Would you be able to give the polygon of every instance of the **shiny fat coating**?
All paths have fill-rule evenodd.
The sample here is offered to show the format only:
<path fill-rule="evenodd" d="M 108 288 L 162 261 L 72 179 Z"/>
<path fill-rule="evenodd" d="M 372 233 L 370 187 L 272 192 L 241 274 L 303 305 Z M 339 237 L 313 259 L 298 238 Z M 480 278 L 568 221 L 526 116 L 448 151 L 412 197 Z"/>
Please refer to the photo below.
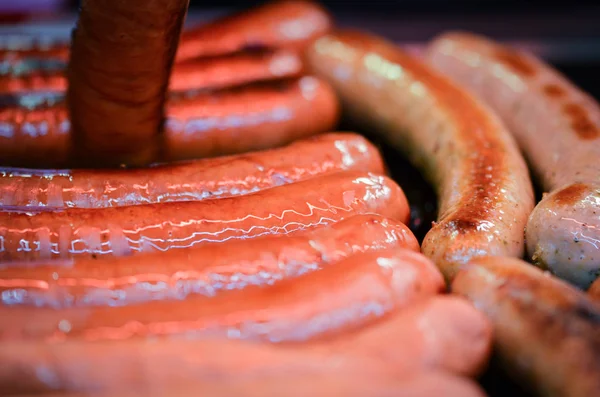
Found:
<path fill-rule="evenodd" d="M 180 201 L 193 201 L 238 196 L 311 178 L 317 176 L 345 170 L 366 171 L 376 173 L 384 173 L 383 160 L 376 147 L 360 135 L 351 133 L 330 133 L 295 142 L 285 147 L 238 155 L 185 162 L 157 165 L 151 168 L 137 169 L 95 170 L 78 169 L 68 170 L 51 170 L 0 168 L 0 205 L 15 207 L 91 208 L 111 207 Z"/>
<path fill-rule="evenodd" d="M 233 154 L 285 145 L 297 139 L 332 130 L 339 119 L 339 106 L 333 90 L 325 81 L 309 76 L 301 78 L 246 86 L 212 92 L 189 92 L 173 94 L 167 105 L 167 120 L 165 126 L 166 153 L 164 158 L 155 160 L 171 161 Z M 71 136 L 71 126 L 63 96 L 59 94 L 42 94 L 12 95 L 0 109 L 0 157 L 4 166 L 51 168 L 82 165 L 68 161 L 68 147 Z"/>
<path fill-rule="evenodd" d="M 241 290 L 226 291 L 213 297 L 190 295 L 182 300 L 163 300 L 116 307 L 105 306 L 63 309 L 23 307 L 0 307 L 0 318 L 6 319 L 0 326 L 0 339 L 30 339 L 59 340 L 74 338 L 91 341 L 183 335 L 187 337 L 217 335 L 235 339 L 259 339 L 272 342 L 302 342 L 358 328 L 403 308 L 414 302 L 441 292 L 445 286 L 443 278 L 433 263 L 420 253 L 396 247 L 378 251 L 357 253 L 321 269 L 295 278 L 283 280 L 269 286 L 249 286 Z"/>
<path fill-rule="evenodd" d="M 69 209 L 54 211 L 11 211 L 6 208 L 0 209 L 0 262 L 77 257 L 122 256 L 145 252 L 187 248 L 203 243 L 249 238 L 273 234 L 286 234 L 319 225 L 326 225 L 357 214 L 375 213 L 406 224 L 410 216 L 407 200 L 400 187 L 388 177 L 364 172 L 346 171 L 274 188 L 243 196 L 190 202 L 177 202 L 96 209 Z"/>
<path fill-rule="evenodd" d="M 583 292 L 521 260 L 513 258 L 488 257 L 474 259 L 458 274 L 452 285 L 452 292 L 466 297 L 491 320 L 494 330 L 495 350 L 509 372 L 532 387 L 541 395 L 583 397 L 600 395 L 600 305 L 590 300 Z"/>
<path fill-rule="evenodd" d="M 318 39 L 311 48 L 307 56 L 310 68 L 318 75 L 329 81 L 336 90 L 347 113 L 357 122 L 379 132 L 391 143 L 401 149 L 434 185 L 440 201 L 438 220 L 423 240 L 422 251 L 435 261 L 449 280 L 461 266 L 472 257 L 486 255 L 501 255 L 521 257 L 524 251 L 523 229 L 533 205 L 533 191 L 526 165 L 512 137 L 493 113 L 467 92 L 419 61 L 406 54 L 393 44 L 370 34 L 353 31 L 342 31 Z"/>
<path fill-rule="evenodd" d="M 83 0 L 80 6 L 79 18 L 72 35 L 72 44 L 67 74 L 68 78 L 68 90 L 67 101 L 73 130 L 71 155 L 79 162 L 91 166 L 143 166 L 155 161 L 162 147 L 162 135 L 167 87 L 189 0 Z"/>
<path fill-rule="evenodd" d="M 233 240 L 221 243 L 205 244 L 195 248 L 153 253 L 131 257 L 87 258 L 16 263 L 0 267 L 0 292 L 3 305 L 12 306 L 26 305 L 51 307 L 92 306 L 98 305 L 119 306 L 153 300 L 178 300 L 194 294 L 213 296 L 231 290 L 243 289 L 249 286 L 264 286 L 320 269 L 356 253 L 399 247 L 419 252 L 420 248 L 415 237 L 405 224 L 375 215 L 356 215 L 331 225 L 319 227 L 292 235 L 265 236 L 249 240 Z"/>

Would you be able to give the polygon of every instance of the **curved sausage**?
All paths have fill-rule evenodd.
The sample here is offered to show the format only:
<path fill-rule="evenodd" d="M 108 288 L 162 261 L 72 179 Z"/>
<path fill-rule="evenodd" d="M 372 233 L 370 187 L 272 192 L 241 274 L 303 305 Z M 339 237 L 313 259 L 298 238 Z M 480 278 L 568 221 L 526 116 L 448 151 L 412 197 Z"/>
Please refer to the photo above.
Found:
<path fill-rule="evenodd" d="M 54 212 L 29 210 L 11 211 L 8 207 L 0 208 L 0 261 L 28 260 L 76 257 L 121 256 L 142 252 L 187 248 L 203 243 L 249 238 L 272 234 L 285 234 L 311 227 L 332 223 L 356 214 L 367 213 L 377 213 L 406 224 L 409 218 L 409 208 L 404 194 L 398 185 L 387 177 L 356 171 L 348 171 L 319 177 L 262 191 L 247 196 L 188 202 L 177 202 L 96 209 L 67 209 Z"/>
<path fill-rule="evenodd" d="M 73 155 L 80 162 L 89 166 L 147 165 L 155 160 L 160 152 L 167 86 L 189 0 L 122 0 L 83 0 L 80 7 L 79 19 L 72 35 L 72 44 L 67 75 L 69 80 L 67 100 L 73 131 L 72 137 Z"/>
<path fill-rule="evenodd" d="M 318 39 L 307 54 L 311 68 L 329 80 L 340 95 L 348 114 L 378 130 L 393 144 L 398 145 L 436 187 L 440 202 L 438 220 L 426 236 L 422 244 L 422 251 L 435 261 L 447 278 L 451 279 L 461 265 L 471 257 L 489 255 L 522 257 L 524 249 L 523 229 L 533 205 L 533 193 L 526 165 L 510 135 L 493 113 L 466 92 L 418 61 L 405 54 L 391 43 L 363 33 L 349 31 L 331 35 Z"/>
<path fill-rule="evenodd" d="M 189 61 L 174 65 L 169 81 L 169 89 L 173 91 L 180 91 L 200 89 L 216 89 L 245 84 L 255 81 L 262 81 L 299 76 L 302 72 L 303 67 L 302 62 L 298 54 L 292 51 L 281 49 L 282 50 L 239 53 L 230 55 Z M 65 74 L 66 64 L 60 61 L 48 60 L 25 60 L 14 65 L 0 75 L 0 93 L 17 93 L 29 91 L 44 91 L 63 92 L 67 90 L 67 82 Z"/>
<path fill-rule="evenodd" d="M 383 160 L 376 147 L 363 137 L 353 133 L 330 133 L 295 142 L 285 147 L 240 155 L 160 165 L 149 168 L 122 170 L 48 170 L 0 168 L 0 205 L 18 207 L 89 208 L 112 207 L 176 201 L 191 201 L 238 196 L 308 179 L 317 176 L 344 170 L 352 170 L 384 173 Z"/>
<path fill-rule="evenodd" d="M 490 257 L 474 259 L 458 274 L 452 285 L 452 292 L 465 296 L 489 317 L 493 325 L 495 349 L 509 371 L 535 388 L 540 395 L 584 397 L 585 396 L 600 395 L 600 306 L 590 301 L 581 291 L 547 274 L 527 263 L 513 258 Z"/>
<path fill-rule="evenodd" d="M 272 1 L 262 6 L 222 18 L 210 23 L 190 29 L 184 31 L 177 51 L 176 60 L 180 61 L 200 57 L 220 55 L 250 48 L 278 48 L 282 47 L 291 48 L 301 48 L 316 38 L 324 34 L 331 29 L 332 23 L 331 18 L 325 10 L 315 2 L 309 1 L 287 0 L 285 1 Z"/>
<path fill-rule="evenodd" d="M 453 386 L 444 379 L 456 379 L 449 374 L 441 376 L 445 368 L 436 368 L 431 362 L 421 369 L 422 357 L 414 356 L 415 362 L 407 372 L 374 357 L 344 354 L 340 352 L 323 354 L 306 350 L 305 346 L 286 348 L 270 345 L 219 339 L 207 339 L 195 341 L 176 340 L 160 341 L 131 340 L 124 342 L 106 342 L 90 343 L 75 341 L 55 344 L 23 343 L 4 344 L 0 350 L 0 358 L 5 365 L 0 367 L 0 384 L 3 390 L 9 392 L 46 392 L 55 390 L 108 392 L 117 390 L 172 391 L 179 386 L 218 379 L 227 379 L 226 383 L 243 382 L 248 379 L 270 376 L 281 378 L 297 375 L 316 376 L 345 374 L 347 379 L 367 377 L 372 380 L 389 376 L 401 382 L 421 384 L 418 380 L 424 377 L 430 381 L 429 386 L 405 389 L 407 396 L 422 396 L 417 391 L 435 391 L 449 387 L 446 391 L 434 395 L 452 396 Z M 396 343 L 387 346 L 402 351 L 411 341 Z M 465 397 L 470 396 L 468 386 L 455 396 Z M 422 369 L 434 370 L 423 373 Z M 365 384 L 374 383 L 365 379 Z"/>
<path fill-rule="evenodd" d="M 428 56 L 430 63 L 474 91 L 500 115 L 515 136 L 547 194 L 532 213 L 526 228 L 527 251 L 535 264 L 583 288 L 587 288 L 600 273 L 600 164 L 597 160 L 600 156 L 600 107 L 594 99 L 584 93 L 556 71 L 533 56 L 510 49 L 478 36 L 459 33 L 444 34 L 431 43 Z"/>
<path fill-rule="evenodd" d="M 165 156 L 163 160 L 170 161 L 239 153 L 284 145 L 300 138 L 332 130 L 339 118 L 338 102 L 332 89 L 326 82 L 309 76 L 296 79 L 248 86 L 213 92 L 192 92 L 173 94 L 166 106 L 167 118 L 165 126 Z M 53 167 L 76 166 L 82 164 L 69 164 L 68 145 L 71 138 L 71 128 L 66 107 L 60 95 L 31 94 L 13 96 L 7 106 L 0 107 L 0 157 L 5 165 L 46 168 Z"/>
<path fill-rule="evenodd" d="M 591 286 L 589 290 L 588 291 L 590 298 L 596 300 L 600 301 L 600 278 L 598 278 Z"/>
<path fill-rule="evenodd" d="M 300 342 L 338 333 L 342 330 L 354 329 L 400 309 L 419 299 L 441 292 L 445 286 L 443 279 L 435 265 L 420 253 L 397 247 L 381 251 L 358 253 L 320 270 L 291 279 L 285 279 L 267 287 L 249 286 L 241 290 L 224 291 L 216 296 L 189 295 L 183 300 L 163 300 L 116 307 L 104 306 L 61 309 L 32 307 L 0 307 L 0 339 L 42 339 L 46 340 L 74 338 L 92 341 L 103 340 L 120 340 L 138 337 L 220 335 L 236 339 L 259 339 L 274 342 Z"/>
<path fill-rule="evenodd" d="M 241 289 L 254 285 L 271 285 L 279 280 L 296 277 L 305 273 L 319 269 L 356 253 L 395 247 L 402 247 L 416 252 L 420 250 L 418 242 L 408 227 L 401 223 L 375 215 L 356 215 L 334 224 L 299 233 L 291 236 L 266 236 L 251 240 L 234 240 L 222 243 L 202 245 L 196 248 L 146 254 L 141 257 L 125 257 L 93 259 L 81 259 L 32 263 L 17 263 L 0 269 L 0 294 L 4 305 L 25 305 L 59 307 L 98 305 L 116 306 L 152 300 L 182 299 L 191 294 L 213 296 L 226 290 Z"/>

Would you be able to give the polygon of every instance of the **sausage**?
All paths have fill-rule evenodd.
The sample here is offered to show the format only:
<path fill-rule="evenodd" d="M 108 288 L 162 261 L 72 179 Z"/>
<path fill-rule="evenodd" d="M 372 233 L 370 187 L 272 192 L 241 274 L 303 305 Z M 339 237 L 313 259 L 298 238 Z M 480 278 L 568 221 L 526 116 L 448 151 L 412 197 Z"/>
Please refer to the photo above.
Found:
<path fill-rule="evenodd" d="M 183 62 L 196 58 L 223 55 L 248 49 L 267 48 L 278 48 L 301 49 L 313 40 L 329 31 L 333 23 L 330 15 L 316 2 L 299 0 L 286 0 L 282 1 L 273 1 L 255 8 L 217 19 L 207 24 L 201 24 L 184 30 L 177 49 L 176 62 Z M 18 61 L 30 58 L 62 60 L 69 60 L 69 47 L 67 43 L 49 40 L 44 37 L 13 37 L 4 45 L 0 45 L 0 60 Z"/>
<path fill-rule="evenodd" d="M 598 103 L 549 66 L 530 55 L 510 49 L 478 36 L 459 33 L 449 33 L 441 36 L 432 42 L 428 51 L 429 62 L 476 93 L 500 115 L 515 137 L 538 178 L 546 194 L 530 216 L 526 229 L 527 252 L 535 264 L 583 288 L 588 288 L 592 281 L 600 275 L 600 255 L 598 249 L 600 238 L 600 164 L 597 160 L 600 156 L 600 108 Z"/>
<path fill-rule="evenodd" d="M 331 225 L 320 227 L 290 236 L 266 236 L 251 240 L 234 240 L 222 243 L 202 245 L 196 248 L 146 254 L 141 257 L 124 257 L 93 259 L 57 260 L 38 263 L 17 263 L 0 270 L 0 294 L 4 305 L 26 305 L 60 307 L 99 305 L 117 306 L 152 300 L 183 299 L 189 294 L 198 294 L 211 297 L 225 290 L 242 289 L 252 285 L 270 285 L 282 279 L 291 278 L 319 269 L 356 253 L 378 250 L 393 247 L 402 247 L 416 252 L 420 250 L 418 242 L 408 227 L 401 223 L 375 215 L 356 215 Z"/>
<path fill-rule="evenodd" d="M 245 11 L 184 31 L 176 56 L 178 62 L 193 58 L 218 55 L 235 52 L 250 48 L 301 48 L 305 46 L 311 41 L 329 31 L 332 25 L 332 20 L 329 14 L 320 6 L 316 3 L 311 1 L 285 0 L 287 1 L 272 1 L 261 6 Z"/>
<path fill-rule="evenodd" d="M 299 76 L 303 68 L 302 62 L 297 52 L 282 49 L 280 50 L 239 53 L 211 58 L 192 60 L 174 65 L 169 82 L 169 90 L 180 91 L 200 89 L 215 89 L 244 84 L 254 81 L 262 81 Z M 45 91 L 64 92 L 68 88 L 65 73 L 66 64 L 62 62 L 53 60 L 24 60 L 9 68 L 0 75 L 0 93 L 18 93 L 26 91 Z"/>
<path fill-rule="evenodd" d="M 520 379 L 536 389 L 540 396 L 589 396 L 600 395 L 600 306 L 590 301 L 584 293 L 569 285 L 518 259 L 497 257 L 473 259 L 457 276 L 452 284 L 452 292 L 465 296 L 489 317 L 494 328 L 495 350 L 507 369 Z"/>
<path fill-rule="evenodd" d="M 188 385 L 177 384 L 167 390 L 144 390 L 144 396 L 156 397 L 163 396 L 193 397 L 197 396 L 226 397 L 236 396 L 253 397 L 302 397 L 306 396 L 323 397 L 339 396 L 350 397 L 382 397 L 399 396 L 422 397 L 436 397 L 441 395 L 451 397 L 484 397 L 485 395 L 475 382 L 443 373 L 418 373 L 400 378 L 391 376 L 359 373 L 335 369 L 318 374 L 314 373 L 291 374 L 287 373 L 275 376 L 266 374 L 251 378 L 238 380 L 206 379 L 195 381 Z M 112 390 L 105 393 L 56 393 L 35 395 L 39 397 L 130 397 L 139 396 L 140 390 Z"/>
<path fill-rule="evenodd" d="M 94 170 L 48 170 L 0 168 L 0 205 L 19 207 L 85 208 L 112 207 L 176 201 L 189 201 L 238 196 L 343 170 L 369 171 L 375 173 L 384 173 L 383 160 L 376 147 L 360 135 L 352 133 L 329 133 L 294 142 L 286 147 L 239 155 L 160 165 L 142 169 Z"/>
<path fill-rule="evenodd" d="M 213 297 L 190 295 L 184 300 L 163 300 L 116 307 L 102 306 L 61 309 L 32 307 L 1 307 L 0 334 L 0 339 L 41 339 L 45 340 L 74 338 L 92 341 L 103 340 L 117 340 L 142 337 L 213 334 L 242 339 L 259 339 L 274 342 L 301 342 L 361 326 L 408 305 L 416 300 L 441 292 L 445 285 L 441 275 L 433 263 L 421 254 L 396 247 L 381 251 L 358 253 L 320 270 L 291 279 L 285 279 L 267 287 L 249 286 L 241 290 L 224 291 Z"/>
<path fill-rule="evenodd" d="M 326 82 L 309 76 L 301 78 L 247 86 L 213 92 L 192 92 L 173 94 L 166 106 L 167 116 L 165 127 L 165 161 L 179 160 L 239 153 L 284 145 L 307 136 L 331 130 L 337 123 L 339 116 L 338 102 L 332 89 Z M 69 163 L 68 152 L 71 128 L 66 107 L 60 95 L 14 95 L 6 106 L 0 107 L 0 156 L 4 165 L 46 168 L 82 165 Z"/>
<path fill-rule="evenodd" d="M 366 357 L 336 354 L 315 354 L 302 347 L 284 348 L 277 346 L 219 339 L 208 339 L 195 341 L 176 340 L 160 341 L 131 340 L 126 342 L 108 342 L 89 343 L 74 341 L 55 344 L 19 343 L 5 344 L 0 351 L 0 357 L 5 365 L 0 367 L 0 384 L 6 392 L 39 393 L 52 391 L 107 392 L 125 390 L 151 392 L 172 391 L 179 386 L 226 379 L 225 385 L 268 376 L 283 378 L 298 375 L 317 376 L 321 379 L 334 377 L 336 373 L 346 374 L 346 382 L 368 376 L 370 381 L 365 380 L 359 384 L 373 384 L 376 379 L 391 377 L 399 381 L 412 383 L 424 377 L 430 380 L 429 386 L 423 384 L 417 389 L 411 388 L 397 395 L 418 396 L 431 394 L 417 394 L 417 390 L 426 391 L 449 387 L 446 392 L 435 395 L 452 396 L 453 385 L 443 380 L 457 378 L 439 370 L 423 373 L 416 363 L 408 373 L 398 370 L 384 361 Z M 456 395 L 464 397 L 471 396 L 468 387 Z M 407 344 L 393 344 L 389 346 L 402 351 Z M 232 395 L 247 395 L 238 393 Z"/>
<path fill-rule="evenodd" d="M 598 278 L 591 286 L 589 290 L 588 291 L 590 298 L 596 300 L 600 301 L 600 278 Z"/>
<path fill-rule="evenodd" d="M 117 166 L 124 164 L 136 166 L 145 165 L 154 161 L 160 152 L 167 86 L 189 0 L 121 0 L 85 0 L 81 2 L 79 19 L 72 35 L 72 44 L 67 74 L 69 82 L 67 100 L 73 131 L 72 137 L 73 155 L 80 162 L 89 166 Z"/>
<path fill-rule="evenodd" d="M 458 268 L 471 257 L 489 255 L 522 257 L 524 249 L 523 229 L 533 205 L 533 192 L 526 165 L 513 139 L 496 116 L 467 92 L 388 42 L 364 33 L 348 31 L 330 35 L 317 40 L 307 53 L 310 67 L 335 87 L 348 113 L 359 123 L 366 123 L 403 151 L 436 188 L 440 202 L 438 220 L 427 234 L 422 244 L 422 251 L 437 264 L 448 279 L 452 279 Z"/>
<path fill-rule="evenodd" d="M 272 234 L 285 234 L 311 227 L 332 223 L 356 214 L 377 213 L 406 224 L 409 218 L 409 208 L 404 194 L 398 185 L 387 177 L 358 171 L 346 171 L 269 189 L 245 196 L 199 201 L 166 203 L 96 209 L 67 209 L 54 212 L 32 210 L 11 210 L 6 207 L 0 208 L 0 262 L 77 257 L 121 256 L 142 252 L 187 248 L 203 243 L 250 238 Z"/>

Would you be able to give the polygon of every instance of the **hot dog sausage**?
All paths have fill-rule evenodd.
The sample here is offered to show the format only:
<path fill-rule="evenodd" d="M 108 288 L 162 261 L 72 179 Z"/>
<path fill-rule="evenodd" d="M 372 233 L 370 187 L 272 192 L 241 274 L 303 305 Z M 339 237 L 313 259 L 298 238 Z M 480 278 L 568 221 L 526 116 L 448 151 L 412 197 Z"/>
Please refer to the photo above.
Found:
<path fill-rule="evenodd" d="M 60 307 L 95 305 L 106 305 L 115 306 L 151 300 L 170 299 L 182 299 L 189 294 L 212 296 L 224 290 L 242 289 L 250 285 L 269 285 L 281 279 L 296 277 L 307 272 L 316 270 L 356 253 L 395 247 L 403 247 L 419 253 L 419 244 L 410 230 L 404 224 L 374 215 L 357 215 L 329 226 L 325 226 L 290 236 L 266 236 L 252 240 L 235 240 L 217 244 L 209 244 L 191 249 L 146 254 L 141 257 L 130 257 L 52 261 L 37 263 L 17 263 L 0 270 L 0 294 L 4 305 L 26 305 Z"/>
<path fill-rule="evenodd" d="M 71 340 L 61 343 L 11 342 L 2 344 L 0 351 L 0 384 L 3 390 L 16 390 L 24 392 L 38 392 L 52 390 L 168 389 L 175 384 L 214 378 L 242 379 L 268 373 L 274 376 L 293 373 L 320 373 L 334 369 L 370 375 L 389 373 L 400 379 L 423 370 L 473 374 L 488 358 L 491 343 L 490 326 L 485 316 L 462 299 L 454 297 L 429 299 L 402 311 L 392 319 L 372 326 L 375 330 L 388 327 L 386 332 L 365 333 L 379 339 L 356 339 L 363 346 L 356 346 L 350 337 L 341 343 L 326 342 L 306 345 L 258 345 L 242 341 L 205 339 L 190 341 L 179 339 L 152 341 L 141 339 L 93 343 Z"/>
<path fill-rule="evenodd" d="M 377 173 L 384 173 L 383 161 L 376 147 L 360 135 L 351 133 L 330 133 L 298 141 L 282 148 L 246 154 L 170 164 L 141 169 L 121 170 L 47 170 L 0 168 L 0 205 L 17 207 L 32 206 L 60 208 L 96 208 L 178 201 L 189 201 L 238 196 L 343 170 L 367 171 Z"/>
<path fill-rule="evenodd" d="M 523 229 L 533 204 L 533 194 L 526 165 L 512 138 L 495 115 L 466 92 L 418 61 L 403 53 L 394 45 L 369 35 L 356 32 L 341 32 L 318 39 L 310 49 L 308 56 L 310 65 L 317 73 L 327 78 L 338 92 L 350 115 L 360 122 L 366 122 L 383 133 L 388 140 L 399 147 L 418 166 L 435 186 L 440 200 L 438 221 L 428 233 L 422 244 L 422 251 L 435 261 L 447 278 L 452 278 L 462 263 L 475 256 L 494 255 L 522 256 L 524 248 Z"/>
<path fill-rule="evenodd" d="M 339 113 L 337 100 L 333 91 L 327 82 L 308 76 L 298 79 L 253 85 L 223 91 L 197 93 L 193 92 L 174 95 L 166 105 L 167 121 L 165 126 L 166 156 L 164 160 L 170 161 L 238 153 L 284 145 L 300 138 L 331 130 L 338 121 Z M 4 165 L 47 168 L 68 166 L 68 143 L 71 138 L 68 113 L 60 95 L 18 95 L 12 97 L 11 103 L 0 108 L 0 157 Z"/>
<path fill-rule="evenodd" d="M 69 82 L 67 99 L 73 130 L 73 155 L 79 162 L 93 166 L 145 165 L 154 161 L 160 151 L 167 86 L 189 0 L 83 0 L 80 7 L 79 19 L 72 35 L 72 44 L 67 75 Z"/>
<path fill-rule="evenodd" d="M 197 60 L 192 60 L 174 65 L 169 82 L 169 90 L 179 91 L 199 89 L 213 89 L 245 84 L 254 81 L 263 81 L 297 76 L 301 74 L 303 66 L 299 55 L 292 51 L 283 49 L 274 51 L 250 52 Z M 62 92 L 67 90 L 67 82 L 65 74 L 66 64 L 60 61 L 48 60 L 26 60 L 18 63 L 0 74 L 0 93 L 17 93 L 27 91 L 47 91 Z"/>
<path fill-rule="evenodd" d="M 540 180 L 543 189 L 548 192 L 532 213 L 526 228 L 527 250 L 534 263 L 583 288 L 587 288 L 600 273 L 600 254 L 598 250 L 600 239 L 600 164 L 597 160 L 600 156 L 600 108 L 597 102 L 550 67 L 534 57 L 496 44 L 484 38 L 468 34 L 452 33 L 441 36 L 430 45 L 428 59 L 434 66 L 474 91 L 500 115 L 513 133 Z"/>
<path fill-rule="evenodd" d="M 452 291 L 467 297 L 490 318 L 494 328 L 495 350 L 506 365 L 507 369 L 522 380 L 534 386 L 541 396 L 591 396 L 600 394 L 600 307 L 589 300 L 582 292 L 528 264 L 517 259 L 496 257 L 476 258 L 458 274 L 452 285 Z"/>
<path fill-rule="evenodd" d="M 99 306 L 63 309 L 24 307 L 0 307 L 0 339 L 52 339 L 79 338 L 92 341 L 108 339 L 115 340 L 143 337 L 214 334 L 243 339 L 261 339 L 274 342 L 291 341 L 299 342 L 359 327 L 424 297 L 439 293 L 445 286 L 441 275 L 433 263 L 420 253 L 396 247 L 386 250 L 358 253 L 320 270 L 291 279 L 285 279 L 268 287 L 249 286 L 241 290 L 224 291 L 213 297 L 190 295 L 184 300 L 163 300 L 116 307 Z"/>
<path fill-rule="evenodd" d="M 589 290 L 588 289 L 588 293 L 591 298 L 592 299 L 600 301 L 600 278 L 598 278 L 591 286 Z"/>
<path fill-rule="evenodd" d="M 95 257 L 104 255 L 121 256 L 143 251 L 147 252 L 186 248 L 202 243 L 251 238 L 271 234 L 284 234 L 323 224 L 329 224 L 356 214 L 375 213 L 406 223 L 409 217 L 409 208 L 405 196 L 400 187 L 387 177 L 362 172 L 348 171 L 315 178 L 262 191 L 245 196 L 190 202 L 177 202 L 97 209 L 69 209 L 53 212 L 28 210 L 24 212 L 0 208 L 0 262 L 15 260 L 62 258 L 82 256 Z"/>
<path fill-rule="evenodd" d="M 234 52 L 248 48 L 283 47 L 290 48 L 301 47 L 330 30 L 332 25 L 332 19 L 325 10 L 317 4 L 311 1 L 285 0 L 287 1 L 273 1 L 259 7 L 229 16 L 201 26 L 184 31 L 176 56 L 177 62 L 192 58 L 217 55 Z"/>

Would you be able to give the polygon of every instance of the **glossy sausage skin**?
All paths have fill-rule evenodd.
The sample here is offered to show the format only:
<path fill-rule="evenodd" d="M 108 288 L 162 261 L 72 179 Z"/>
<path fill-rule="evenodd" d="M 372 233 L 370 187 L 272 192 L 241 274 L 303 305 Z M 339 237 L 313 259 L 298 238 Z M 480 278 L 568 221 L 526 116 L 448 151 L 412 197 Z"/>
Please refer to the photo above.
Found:
<path fill-rule="evenodd" d="M 321 175 L 346 170 L 366 171 L 376 173 L 384 173 L 383 161 L 376 147 L 360 135 L 351 133 L 330 133 L 295 142 L 285 147 L 238 155 L 167 164 L 142 169 L 96 170 L 47 170 L 8 168 L 0 168 L 0 205 L 18 207 L 89 208 L 112 207 L 178 201 L 191 201 L 238 196 L 308 179 Z"/>
<path fill-rule="evenodd" d="M 67 74 L 69 82 L 67 100 L 73 131 L 72 137 L 73 155 L 80 162 L 93 166 L 146 165 L 156 160 L 162 146 L 161 138 L 168 82 L 189 0 L 83 0 L 80 6 L 79 18 L 72 35 L 72 44 Z"/>
<path fill-rule="evenodd" d="M 102 306 L 61 309 L 32 307 L 1 307 L 0 339 L 42 339 L 46 340 L 74 338 L 92 341 L 103 340 L 120 340 L 128 338 L 184 335 L 189 336 L 216 335 L 242 339 L 258 339 L 274 342 L 301 342 L 360 327 L 423 298 L 441 292 L 445 286 L 443 279 L 435 265 L 420 253 L 396 247 L 386 250 L 358 253 L 320 270 L 291 279 L 286 279 L 267 287 L 261 286 L 249 286 L 240 290 L 225 291 L 213 297 L 190 295 L 183 300 L 163 300 L 116 307 Z"/>
<path fill-rule="evenodd" d="M 457 33 L 448 33 L 434 40 L 427 51 L 430 63 L 477 94 L 500 115 L 515 137 L 547 194 L 531 214 L 526 229 L 527 250 L 535 264 L 583 288 L 587 288 L 600 273 L 600 161 L 600 108 L 598 103 L 549 66 L 530 55 L 513 50 L 476 35 Z"/>
<path fill-rule="evenodd" d="M 118 257 L 95 259 L 80 259 L 31 263 L 17 263 L 0 269 L 0 292 L 2 304 L 12 306 L 25 305 L 59 307 L 96 305 L 118 306 L 151 300 L 183 299 L 190 294 L 213 296 L 227 290 L 241 289 L 254 285 L 270 285 L 282 279 L 293 278 L 308 272 L 314 271 L 345 258 L 355 253 L 400 247 L 419 252 L 419 244 L 412 232 L 404 224 L 376 215 L 357 215 L 331 225 L 317 228 L 291 236 L 266 236 L 250 240 L 234 240 L 222 243 L 202 245 L 196 248 L 146 254 L 140 257 Z"/>
<path fill-rule="evenodd" d="M 338 102 L 332 89 L 326 82 L 308 75 L 302 78 L 247 86 L 213 92 L 187 92 L 172 95 L 166 106 L 167 118 L 165 126 L 165 156 L 162 160 L 171 161 L 240 153 L 280 146 L 305 137 L 332 130 L 339 118 Z M 68 113 L 61 95 L 31 94 L 13 96 L 7 104 L 0 109 L 0 157 L 4 166 L 34 167 L 45 168 L 82 165 L 78 163 L 69 163 L 68 146 L 72 135 Z"/>
<path fill-rule="evenodd" d="M 494 328 L 495 350 L 506 366 L 507 370 L 536 389 L 539 395 L 583 397 L 600 394 L 600 306 L 594 303 L 582 292 L 523 261 L 511 258 L 490 257 L 475 259 L 458 274 L 452 285 L 453 292 L 467 297 L 490 318 Z"/>
<path fill-rule="evenodd" d="M 181 61 L 198 57 L 220 55 L 250 48 L 301 48 L 311 41 L 329 31 L 332 25 L 332 19 L 325 10 L 313 1 L 284 0 L 270 2 L 262 6 L 232 15 L 198 27 L 184 31 L 177 51 L 176 60 Z"/>
<path fill-rule="evenodd" d="M 526 165 L 513 139 L 495 115 L 468 93 L 415 59 L 405 54 L 393 44 L 364 33 L 348 31 L 326 36 L 316 41 L 309 51 L 308 57 L 311 68 L 331 83 L 337 91 L 347 111 L 355 120 L 379 131 L 393 144 L 399 147 L 423 172 L 436 188 L 440 200 L 438 220 L 423 240 L 422 251 L 436 262 L 447 278 L 451 279 L 462 264 L 472 257 L 490 255 L 522 257 L 524 250 L 523 228 L 533 205 L 533 194 Z"/>
<path fill-rule="evenodd" d="M 595 300 L 600 301 L 600 278 L 598 278 L 591 286 L 589 290 L 588 291 L 590 298 Z"/>
<path fill-rule="evenodd" d="M 303 67 L 301 59 L 296 52 L 282 49 L 270 51 L 239 53 L 223 56 L 189 61 L 174 65 L 169 82 L 169 89 L 173 91 L 180 91 L 200 89 L 216 89 L 245 84 L 255 81 L 264 81 L 299 76 L 302 72 Z M 29 91 L 43 91 L 64 92 L 68 88 L 65 73 L 66 64 L 60 61 L 48 60 L 24 60 L 11 67 L 0 76 L 0 93 L 17 93 Z"/>
<path fill-rule="evenodd" d="M 404 194 L 398 185 L 387 177 L 364 172 L 348 171 L 323 176 L 258 192 L 247 196 L 188 202 L 177 202 L 96 209 L 66 209 L 53 212 L 28 210 L 12 211 L 7 207 L 0 209 L 0 262 L 73 257 L 125 256 L 138 252 L 162 251 L 192 247 L 197 244 L 255 237 L 272 234 L 285 234 L 311 227 L 332 223 L 356 214 L 367 213 L 377 213 L 406 224 L 409 217 L 409 208 Z"/>

